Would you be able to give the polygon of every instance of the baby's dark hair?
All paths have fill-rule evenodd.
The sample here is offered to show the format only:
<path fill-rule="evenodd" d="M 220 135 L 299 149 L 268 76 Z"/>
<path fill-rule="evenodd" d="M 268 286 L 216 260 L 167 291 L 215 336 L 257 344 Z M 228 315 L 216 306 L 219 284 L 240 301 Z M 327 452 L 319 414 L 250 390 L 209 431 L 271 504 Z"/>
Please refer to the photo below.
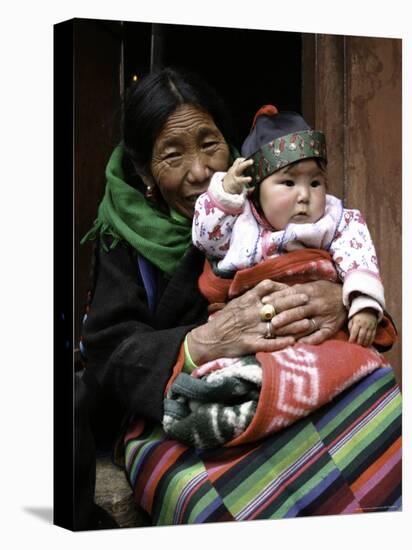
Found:
<path fill-rule="evenodd" d="M 313 159 L 322 172 L 326 175 L 327 175 L 327 163 L 324 159 L 320 158 L 313 158 Z M 327 181 L 326 182 L 327 184 Z"/>

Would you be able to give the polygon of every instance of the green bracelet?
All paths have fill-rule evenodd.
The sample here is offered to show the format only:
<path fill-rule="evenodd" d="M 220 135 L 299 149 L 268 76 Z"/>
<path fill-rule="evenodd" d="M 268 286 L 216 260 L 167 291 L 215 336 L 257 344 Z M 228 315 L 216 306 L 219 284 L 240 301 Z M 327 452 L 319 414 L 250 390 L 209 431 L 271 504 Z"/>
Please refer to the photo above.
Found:
<path fill-rule="evenodd" d="M 190 355 L 187 342 L 187 334 L 184 341 L 184 347 L 185 359 L 183 369 L 184 372 L 190 373 L 197 368 L 197 366 L 193 361 Z"/>

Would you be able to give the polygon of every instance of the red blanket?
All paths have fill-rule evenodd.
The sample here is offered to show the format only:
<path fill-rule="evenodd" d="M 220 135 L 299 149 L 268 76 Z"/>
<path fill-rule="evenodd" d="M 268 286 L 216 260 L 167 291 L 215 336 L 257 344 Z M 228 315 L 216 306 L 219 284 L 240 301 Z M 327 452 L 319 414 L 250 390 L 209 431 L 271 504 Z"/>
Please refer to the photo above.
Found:
<path fill-rule="evenodd" d="M 329 402 L 345 389 L 377 368 L 383 366 L 388 366 L 383 357 L 376 351 L 358 345 L 336 340 L 330 340 L 316 346 L 297 344 L 284 350 L 272 353 L 260 353 L 256 356 L 262 367 L 262 385 L 256 413 L 248 428 L 238 437 L 229 442 L 229 446 L 242 444 L 254 441 L 289 425 Z"/>
<path fill-rule="evenodd" d="M 245 431 L 225 444 L 231 446 L 252 442 L 281 429 L 291 424 L 327 403 L 348 387 L 377 368 L 387 365 L 382 355 L 372 348 L 367 348 L 347 342 L 348 334 L 346 330 L 342 330 L 331 339 L 319 345 L 296 344 L 283 350 L 272 353 L 257 353 L 256 358 L 262 369 L 260 394 L 255 414 Z M 262 280 L 268 278 L 289 284 L 322 279 L 337 281 L 337 275 L 328 253 L 319 250 L 305 249 L 263 262 L 257 266 L 237 272 L 233 279 L 222 279 L 216 276 L 207 261 L 198 285 L 203 293 L 212 303 L 224 303 L 229 299 L 244 292 Z M 390 319 L 385 317 L 378 328 L 375 344 L 386 350 L 396 341 L 396 331 Z M 229 367 L 235 360 L 218 360 L 197 368 L 192 375 L 196 377 L 207 377 L 209 373 Z M 168 389 L 182 369 L 183 361 L 183 353 L 181 352 L 172 377 L 168 385 Z"/>
<path fill-rule="evenodd" d="M 199 279 L 199 288 L 201 292 L 209 301 L 211 311 L 219 309 L 230 299 L 242 294 L 264 279 L 269 279 L 291 285 L 301 283 L 319 280 L 328 280 L 334 282 L 340 282 L 329 253 L 325 251 L 316 249 L 302 249 L 275 258 L 271 258 L 253 267 L 236 272 L 233 279 L 222 278 L 214 274 L 210 264 L 206 259 L 204 269 Z M 382 352 L 388 349 L 395 343 L 397 337 L 396 330 L 390 318 L 385 315 L 378 327 L 374 343 Z M 344 341 L 348 340 L 348 333 L 345 327 L 332 338 Z"/>

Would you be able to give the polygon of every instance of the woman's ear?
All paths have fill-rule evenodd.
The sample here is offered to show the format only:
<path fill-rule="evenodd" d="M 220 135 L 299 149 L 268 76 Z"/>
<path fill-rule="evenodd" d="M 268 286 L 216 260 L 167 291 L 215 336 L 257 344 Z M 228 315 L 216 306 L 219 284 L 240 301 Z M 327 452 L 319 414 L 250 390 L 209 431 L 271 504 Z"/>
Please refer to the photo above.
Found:
<path fill-rule="evenodd" d="M 156 185 L 155 181 L 152 175 L 144 174 L 140 174 L 142 180 L 146 188 L 145 195 L 147 199 L 153 199 L 155 195 Z"/>
<path fill-rule="evenodd" d="M 145 194 L 148 198 L 153 196 L 153 190 L 155 189 L 156 185 L 155 181 L 151 173 L 147 170 L 143 168 L 137 166 L 135 162 L 132 161 L 134 169 L 137 175 L 140 177 L 144 184 L 146 188 L 146 192 Z"/>
<path fill-rule="evenodd" d="M 145 193 L 145 198 L 153 205 L 162 210 L 168 211 L 168 208 L 162 196 L 159 188 L 154 178 L 149 169 L 143 168 L 138 168 L 134 163 L 134 168 L 141 179 L 146 188 Z"/>

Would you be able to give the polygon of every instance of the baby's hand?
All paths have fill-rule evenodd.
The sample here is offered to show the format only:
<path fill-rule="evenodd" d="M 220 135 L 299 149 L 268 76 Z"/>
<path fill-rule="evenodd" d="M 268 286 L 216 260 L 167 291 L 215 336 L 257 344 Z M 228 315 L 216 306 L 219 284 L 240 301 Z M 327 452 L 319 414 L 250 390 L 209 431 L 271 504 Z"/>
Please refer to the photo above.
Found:
<path fill-rule="evenodd" d="M 237 158 L 229 169 L 227 173 L 223 179 L 223 187 L 225 191 L 231 194 L 240 194 L 246 184 L 251 182 L 253 178 L 246 176 L 242 176 L 243 172 L 250 166 L 254 163 L 252 159 L 246 160 L 243 158 Z"/>
<path fill-rule="evenodd" d="M 378 319 L 376 311 L 370 308 L 366 308 L 353 315 L 348 324 L 350 335 L 349 342 L 355 342 L 365 347 L 370 346 L 373 342 L 375 337 Z"/>

